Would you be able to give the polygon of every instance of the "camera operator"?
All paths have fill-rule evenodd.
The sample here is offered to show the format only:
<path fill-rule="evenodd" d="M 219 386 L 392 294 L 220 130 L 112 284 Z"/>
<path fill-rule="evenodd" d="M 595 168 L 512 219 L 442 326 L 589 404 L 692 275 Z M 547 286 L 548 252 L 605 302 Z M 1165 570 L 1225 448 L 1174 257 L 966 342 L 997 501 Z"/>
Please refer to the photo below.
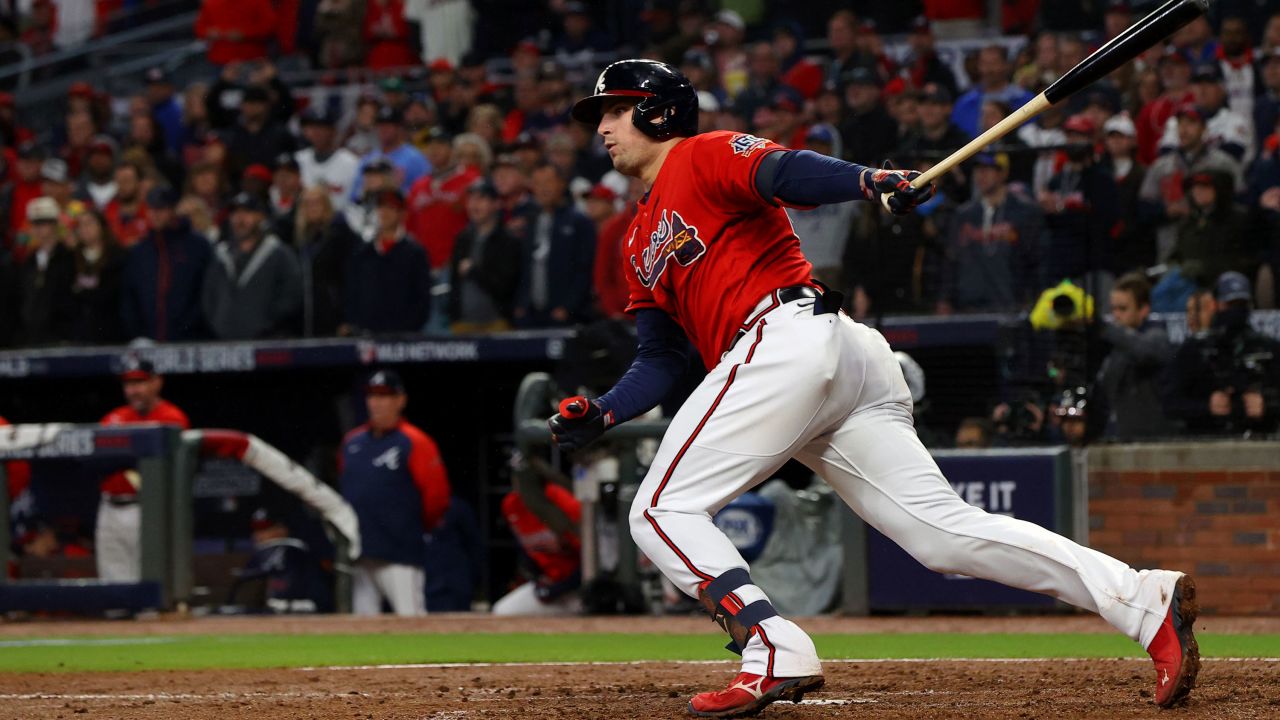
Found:
<path fill-rule="evenodd" d="M 1238 272 L 1225 272 L 1218 278 L 1216 289 L 1217 310 L 1208 333 L 1188 339 L 1178 351 L 1171 366 L 1166 407 L 1172 416 L 1183 419 L 1189 432 L 1216 434 L 1273 433 L 1280 422 L 1280 344 L 1256 332 L 1249 325 L 1252 293 L 1248 279 Z"/>
<path fill-rule="evenodd" d="M 1104 437 L 1110 439 L 1148 438 L 1172 435 L 1174 428 L 1165 416 L 1160 404 L 1160 377 L 1169 361 L 1171 346 L 1163 326 L 1148 321 L 1150 313 L 1151 284 L 1142 273 L 1131 273 L 1120 278 L 1110 292 L 1110 321 L 1101 324 L 1100 336 L 1111 345 L 1111 349 L 1096 377 L 1095 396 L 1105 413 Z"/>

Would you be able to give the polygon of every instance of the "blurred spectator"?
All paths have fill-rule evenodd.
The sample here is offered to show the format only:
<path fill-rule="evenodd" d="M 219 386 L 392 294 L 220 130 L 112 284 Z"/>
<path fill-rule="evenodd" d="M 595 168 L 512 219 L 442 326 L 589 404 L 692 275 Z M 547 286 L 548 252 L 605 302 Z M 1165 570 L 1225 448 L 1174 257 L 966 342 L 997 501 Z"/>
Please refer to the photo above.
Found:
<path fill-rule="evenodd" d="M 377 205 L 377 197 L 384 189 L 398 189 L 394 167 L 387 158 L 379 158 L 364 167 L 359 177 L 363 187 L 359 202 L 348 203 L 344 212 L 349 225 L 365 240 L 371 239 L 378 230 Z"/>
<path fill-rule="evenodd" d="M 1209 332 L 1188 338 L 1179 348 L 1174 358 L 1166 388 L 1165 407 L 1172 416 L 1184 421 L 1189 432 L 1200 434 L 1237 434 L 1247 431 L 1274 432 L 1280 419 L 1280 343 L 1261 335 L 1250 326 L 1251 288 L 1247 278 L 1237 272 L 1227 272 L 1218 278 L 1215 291 L 1217 308 Z"/>
<path fill-rule="evenodd" d="M 145 337 L 166 342 L 198 339 L 204 336 L 205 328 L 201 308 L 201 289 L 211 255 L 209 241 L 191 230 L 189 223 L 177 217 L 174 208 L 178 197 L 168 188 L 154 188 L 147 194 L 147 206 L 151 221 L 151 228 L 141 242 L 130 249 L 126 260 L 121 302 L 122 324 L 127 338 Z"/>
<path fill-rule="evenodd" d="M 587 318 L 591 309 L 591 287 L 587 279 L 591 277 L 596 243 L 596 231 L 591 221 L 575 209 L 566 196 L 567 179 L 554 165 L 542 164 L 533 171 L 531 182 L 536 206 L 527 211 L 522 236 L 522 265 L 514 312 L 516 324 L 523 327 L 567 326 Z"/>
<path fill-rule="evenodd" d="M 75 217 L 72 232 L 74 240 L 75 276 L 71 290 L 74 309 L 69 339 L 77 343 L 92 345 L 110 344 L 124 339 L 121 332 L 119 310 L 124 261 L 124 251 L 115 240 L 103 215 L 97 210 L 85 209 Z"/>
<path fill-rule="evenodd" d="M 29 50 L 32 55 L 37 57 L 49 54 L 58 49 L 53 38 L 57 27 L 57 9 L 52 0 L 32 0 L 25 28 L 21 33 L 20 40 Z"/>
<path fill-rule="evenodd" d="M 242 192 L 232 200 L 228 239 L 216 246 L 204 279 L 201 302 L 206 320 L 215 338 L 226 340 L 244 340 L 287 335 L 293 330 L 302 304 L 302 282 L 297 256 L 272 233 L 266 207 L 260 197 Z"/>
<path fill-rule="evenodd" d="M 801 121 L 801 110 L 798 99 L 785 90 L 781 90 L 768 103 L 757 108 L 752 118 L 752 127 L 754 132 L 788 147 L 799 147 L 804 143 L 805 129 Z"/>
<path fill-rule="evenodd" d="M 605 318 L 623 318 L 630 299 L 630 292 L 627 282 L 628 265 L 624 260 L 626 233 L 638 209 L 640 199 L 646 194 L 643 182 L 635 178 L 629 178 L 627 185 L 626 194 L 622 201 L 622 209 L 608 218 L 599 226 L 596 255 L 594 262 L 594 286 L 598 308 Z M 602 182 L 597 188 L 606 189 Z"/>
<path fill-rule="evenodd" d="M 347 267 L 361 240 L 348 225 L 343 215 L 335 210 L 328 190 L 322 186 L 313 186 L 303 191 L 295 211 L 291 239 L 300 259 L 303 303 L 302 312 L 302 331 L 304 337 L 325 337 L 334 335 L 342 321 L 345 303 Z"/>
<path fill-rule="evenodd" d="M 965 417 L 960 422 L 954 435 L 954 444 L 957 449 L 985 449 L 991 447 L 993 431 L 990 420 L 980 417 Z"/>
<path fill-rule="evenodd" d="M 205 82 L 195 82 L 188 85 L 183 92 L 181 107 L 182 114 L 180 144 L 175 156 L 185 165 L 190 165 L 199 160 L 205 139 L 212 131 L 208 110 L 210 88 Z"/>
<path fill-rule="evenodd" d="M 572 60 L 576 58 L 589 59 L 592 53 L 602 53 L 613 49 L 613 42 L 609 35 L 595 26 L 591 13 L 586 3 L 575 0 L 571 0 L 561 5 L 561 27 L 552 39 L 549 50 L 561 60 Z"/>
<path fill-rule="evenodd" d="M 881 103 L 881 82 L 875 71 L 864 67 L 856 67 L 841 77 L 848 112 L 840 127 L 845 153 L 844 158 L 854 162 L 875 166 L 888 157 L 898 144 L 898 126 Z"/>
<path fill-rule="evenodd" d="M 1034 298 L 1040 279 L 1040 261 L 1043 243 L 1043 217 L 1035 205 L 1008 191 L 1008 159 L 1002 154 L 983 153 L 975 157 L 971 180 L 977 196 L 957 209 L 944 244 L 945 261 L 937 310 L 944 315 L 953 311 L 1010 311 L 1025 307 Z"/>
<path fill-rule="evenodd" d="M 355 0 L 320 0 L 317 5 L 314 23 L 314 44 L 313 55 L 317 65 L 323 68 L 342 68 L 356 66 L 364 56 L 365 48 L 363 41 L 364 14 L 367 3 Z"/>
<path fill-rule="evenodd" d="M 95 557 L 98 579 L 104 582 L 135 583 L 141 580 L 141 507 L 137 496 L 143 479 L 137 469 L 129 468 L 107 474 L 99 484 L 101 494 L 95 527 Z M 190 420 L 181 409 L 161 397 L 164 381 L 150 361 L 130 354 L 123 359 L 120 381 L 126 404 L 116 408 L 102 417 L 100 424 L 107 427 L 145 423 L 160 423 L 175 425 L 184 430 L 190 429 Z"/>
<path fill-rule="evenodd" d="M 353 612 L 358 615 L 380 615 L 384 598 L 397 616 L 425 615 L 424 535 L 436 527 L 449 505 L 450 488 L 446 471 L 434 440 L 402 417 L 408 399 L 403 382 L 395 371 L 375 371 L 366 384 L 364 397 L 369 421 L 349 432 L 343 442 L 339 464 L 341 493 L 355 510 L 361 529 L 362 553 L 353 570 Z"/>
<path fill-rule="evenodd" d="M 1115 181 L 1108 170 L 1095 162 L 1094 148 L 1098 129 L 1085 114 L 1076 114 L 1063 124 L 1067 143 L 1059 169 L 1038 197 L 1044 215 L 1048 241 L 1042 266 L 1043 282 L 1052 285 L 1063 279 L 1085 279 L 1085 286 L 1096 294 L 1106 292 L 1111 281 L 1099 277 L 1105 274 L 1110 277 L 1112 240 L 1110 235 L 1117 218 Z"/>
<path fill-rule="evenodd" d="M 1209 332 L 1213 325 L 1213 318 L 1218 310 L 1213 288 L 1196 288 L 1188 297 L 1186 302 L 1185 313 L 1188 337 L 1200 337 Z"/>
<path fill-rule="evenodd" d="M 372 197 L 376 219 L 376 233 L 371 240 L 360 245 L 349 262 L 346 277 L 345 326 L 339 329 L 339 334 L 370 333 L 376 334 L 416 332 L 421 330 L 431 313 L 431 288 L 430 267 L 424 249 L 404 232 L 405 202 L 399 191 L 393 187 L 377 191 Z"/>
<path fill-rule="evenodd" d="M 1093 412 L 1089 407 L 1089 399 L 1087 389 L 1082 386 L 1064 390 L 1050 406 L 1050 441 L 1059 439 L 1074 448 L 1080 448 L 1087 445 L 1092 435 L 1090 426 Z"/>
<path fill-rule="evenodd" d="M 1151 228 L 1139 221 L 1139 194 L 1147 170 L 1135 160 L 1136 130 L 1128 114 L 1118 114 L 1107 120 L 1103 126 L 1105 151 L 1100 161 L 1101 165 L 1110 175 L 1116 186 L 1116 223 L 1108 230 L 1113 256 L 1113 267 L 1117 272 L 1122 273 L 1148 267 L 1155 263 L 1154 236 Z"/>
<path fill-rule="evenodd" d="M 820 66 L 806 58 L 804 54 L 805 37 L 801 26 L 797 23 L 783 21 L 775 25 L 772 34 L 772 47 L 781 64 L 781 81 L 786 85 L 796 90 L 806 101 L 816 97 L 824 82 L 823 71 Z"/>
<path fill-rule="evenodd" d="M 1199 15 L 1176 32 L 1171 39 L 1172 44 L 1190 59 L 1193 64 L 1215 61 L 1218 55 L 1219 44 L 1213 33 L 1213 29 L 1205 15 Z"/>
<path fill-rule="evenodd" d="M 271 0 L 204 0 L 194 28 L 196 36 L 208 42 L 208 61 L 219 66 L 266 57 L 269 43 L 276 31 L 277 17 Z"/>
<path fill-rule="evenodd" d="M 1160 396 L 1164 370 L 1171 357 L 1173 349 L 1162 324 L 1149 322 L 1151 285 L 1141 273 L 1132 273 L 1117 280 L 1110 293 L 1110 322 L 1102 323 L 1100 336 L 1112 347 L 1096 377 L 1094 395 L 1096 410 L 1106 413 L 1104 433 L 1106 438 L 1126 440 L 1172 436 L 1176 427 L 1164 417 Z"/>
<path fill-rule="evenodd" d="M 1258 72 L 1246 22 L 1241 16 L 1222 17 L 1219 34 L 1220 46 L 1215 58 L 1225 85 L 1230 109 L 1241 117 L 1252 120 L 1254 99 L 1261 89 Z"/>
<path fill-rule="evenodd" d="M 47 158 L 41 166 L 42 194 L 55 200 L 61 210 L 65 212 L 73 199 L 73 186 L 70 179 L 67 162 L 59 158 Z"/>
<path fill-rule="evenodd" d="M 707 26 L 703 37 L 717 69 L 718 76 L 729 97 L 735 99 L 746 86 L 748 70 L 748 59 L 743 44 L 746 34 L 746 24 L 741 14 L 732 9 L 723 9 L 716 13 L 711 22 Z"/>
<path fill-rule="evenodd" d="M 895 160 L 907 167 L 916 167 L 920 160 L 935 162 L 945 157 L 968 142 L 969 138 L 951 121 L 952 95 L 945 87 L 936 84 L 926 85 L 919 106 L 919 125 L 911 129 L 894 155 Z M 952 197 L 965 197 L 963 190 L 968 187 L 964 171 L 958 168 L 940 180 L 940 184 Z"/>
<path fill-rule="evenodd" d="M 226 142 L 227 155 L 225 169 L 231 178 L 239 178 L 250 165 L 278 157 L 282 153 L 294 151 L 296 141 L 286 127 L 272 117 L 272 95 L 266 86 L 252 85 L 244 89 L 240 107 L 239 121 L 227 131 Z"/>
<path fill-rule="evenodd" d="M 1217 62 L 1198 65 L 1192 75 L 1191 91 L 1196 109 L 1206 121 L 1205 142 L 1224 151 L 1243 166 L 1247 166 L 1253 159 L 1256 147 L 1251 115 L 1241 115 L 1227 106 L 1227 92 L 1223 85 L 1221 72 Z M 1177 118 L 1170 118 L 1166 123 L 1164 132 L 1158 147 L 1163 152 L 1180 147 Z"/>
<path fill-rule="evenodd" d="M 18 147 L 12 186 L 6 190 L 6 197 L 3 205 L 8 211 L 8 231 L 5 244 L 12 247 L 18 262 L 25 256 L 25 250 L 19 242 L 19 234 L 28 224 L 27 206 L 33 200 L 43 195 L 41 172 L 44 154 L 41 148 L 33 142 L 29 141 Z"/>
<path fill-rule="evenodd" d="M 466 202 L 466 191 L 481 175 L 482 171 L 477 166 L 456 161 L 453 139 L 442 130 L 437 129 L 428 145 L 427 156 L 433 170 L 415 182 L 409 191 L 406 230 L 411 237 L 423 245 L 433 269 L 438 271 L 450 264 L 456 238 L 468 221 Z"/>
<path fill-rule="evenodd" d="M 300 167 L 293 153 L 284 153 L 275 159 L 271 182 L 268 193 L 272 218 L 292 220 L 292 211 L 303 188 L 300 171 Z"/>
<path fill-rule="evenodd" d="M 995 100 L 1015 108 L 1021 106 L 1033 96 L 1030 92 L 1010 82 L 1010 65 L 1005 48 L 998 45 L 990 45 L 978 51 L 977 81 L 973 88 L 961 95 L 955 104 L 952 114 L 952 121 L 972 137 L 979 134 L 982 108 L 983 103 Z"/>
<path fill-rule="evenodd" d="M 1165 262 L 1173 251 L 1180 221 L 1190 214 L 1190 207 L 1185 197 L 1184 180 L 1188 174 L 1214 171 L 1226 174 L 1236 180 L 1234 186 L 1238 187 L 1241 170 L 1237 161 L 1221 150 L 1210 146 L 1205 141 L 1205 122 L 1201 113 L 1194 105 L 1185 105 L 1177 112 L 1177 127 L 1179 146 L 1176 151 L 1163 154 L 1148 170 L 1140 191 L 1140 221 L 1156 227 L 1156 261 Z"/>
<path fill-rule="evenodd" d="M 954 97 L 958 90 L 956 80 L 950 68 L 937 53 L 931 23 L 925 15 L 914 18 L 908 40 L 911 50 L 905 65 L 912 86 L 923 89 L 932 84 L 945 90 L 949 97 Z"/>
<path fill-rule="evenodd" d="M 1253 230 L 1246 211 L 1234 202 L 1231 176 L 1220 172 L 1206 171 L 1190 175 L 1184 182 L 1189 211 L 1179 222 L 1175 247 L 1168 260 L 1177 265 L 1183 276 L 1203 286 L 1227 271 L 1236 271 L 1252 277 L 1260 261 L 1261 240 Z"/>
<path fill-rule="evenodd" d="M 28 345 L 44 345 L 68 339 L 74 316 L 72 292 L 76 269 L 74 255 L 61 240 L 61 212 L 56 202 L 50 197 L 40 197 L 28 204 L 27 213 L 31 228 L 31 243 L 26 258 L 19 271 L 20 304 L 19 311 L 22 341 Z"/>
<path fill-rule="evenodd" d="M 59 152 L 59 156 L 67 163 L 69 175 L 73 178 L 78 178 L 83 171 L 90 144 L 94 141 L 97 131 L 97 127 L 91 115 L 87 112 L 72 112 L 67 115 L 66 128 L 66 140 Z"/>
<path fill-rule="evenodd" d="M 542 138 L 553 135 L 557 130 L 569 124 L 569 112 L 574 99 L 565 68 L 555 61 L 546 60 L 539 69 L 537 85 L 538 101 L 534 110 L 525 115 L 523 127 L 525 131 L 531 132 L 535 137 Z"/>
<path fill-rule="evenodd" d="M 130 248 L 141 240 L 147 233 L 151 226 L 147 207 L 144 201 L 143 171 L 136 163 L 122 163 L 115 170 L 114 178 L 115 194 L 103 211 L 112 235 L 122 248 Z"/>
<path fill-rule="evenodd" d="M 109 136 L 99 135 L 90 146 L 85 170 L 76 195 L 87 200 L 98 210 L 104 210 L 114 197 L 117 189 L 115 178 L 115 160 L 116 144 Z"/>
<path fill-rule="evenodd" d="M 380 108 L 377 112 L 375 126 L 377 137 L 377 147 L 361 158 L 361 170 L 374 161 L 384 158 L 390 161 L 395 170 L 396 184 L 401 193 L 407 193 L 418 179 L 432 172 L 432 167 L 422 152 L 404 139 L 403 114 L 400 110 L 388 106 Z M 364 191 L 362 175 L 357 177 L 356 185 L 353 191 L 353 197 L 359 198 Z"/>
<path fill-rule="evenodd" d="M 144 164 L 144 176 L 150 177 L 158 174 L 164 182 L 170 185 L 180 185 L 184 176 L 184 169 L 177 159 L 169 153 L 162 131 L 152 116 L 145 114 L 134 114 L 129 121 L 129 133 L 124 142 L 124 149 L 121 155 L 121 162 L 133 161 Z"/>
<path fill-rule="evenodd" d="M 151 116 L 162 131 L 169 152 L 176 156 L 180 154 L 184 135 L 184 124 L 183 109 L 168 73 L 158 66 L 147 71 L 144 78 L 146 83 L 146 95 L 151 111 Z"/>
<path fill-rule="evenodd" d="M 864 68 L 872 72 L 878 79 L 879 75 L 876 65 L 876 58 L 863 50 L 858 41 L 858 23 L 856 15 L 851 10 L 843 9 L 833 13 L 827 23 L 827 39 L 832 55 L 826 70 L 826 83 L 842 83 L 847 75 L 856 68 Z"/>
<path fill-rule="evenodd" d="M 468 0 L 409 0 L 405 5 L 405 17 L 416 23 L 420 29 L 419 47 L 425 49 L 426 53 L 422 59 L 444 59 L 456 65 L 460 63 L 471 48 L 479 10 L 474 8 L 475 3 Z"/>
<path fill-rule="evenodd" d="M 758 108 L 767 106 L 782 93 L 781 71 L 780 60 L 772 43 L 761 41 L 751 45 L 748 52 L 748 69 L 744 88 L 734 99 L 734 111 L 750 120 Z M 793 102 L 797 107 L 803 102 L 799 92 L 790 87 L 786 89 L 795 96 Z M 777 138 L 778 142 L 785 144 L 784 138 Z"/>
<path fill-rule="evenodd" d="M 1149 166 L 1156 160 L 1158 145 L 1165 132 L 1168 121 L 1176 115 L 1180 109 L 1196 100 L 1190 89 L 1191 68 L 1186 56 L 1174 48 L 1167 48 L 1158 65 L 1159 85 L 1162 89 L 1160 96 L 1143 105 L 1135 120 L 1138 146 L 1137 161 L 1144 166 Z"/>
<path fill-rule="evenodd" d="M 1037 123 L 1027 123 L 1018 128 L 1011 139 L 1000 140 L 1002 148 L 1011 149 L 1011 145 L 1020 148 L 1045 148 L 1045 151 L 1020 153 L 1022 161 L 1015 159 L 1013 176 L 1016 181 L 1026 176 L 1018 171 L 1031 161 L 1030 184 L 1029 193 L 1037 197 L 1044 192 L 1049 181 L 1058 171 L 1063 157 L 1059 149 L 1068 142 L 1063 126 L 1067 110 L 1066 105 L 1056 105 L 1049 108 L 1039 116 Z M 984 104 L 984 128 L 990 126 L 985 115 L 995 103 Z M 1005 112 L 1002 105 L 999 110 L 993 112 L 991 122 L 998 122 L 1003 116 L 993 117 Z"/>
<path fill-rule="evenodd" d="M 202 161 L 195 164 L 189 169 L 185 190 L 187 194 L 203 202 L 215 225 L 220 225 L 225 219 L 225 203 L 228 187 L 224 176 L 215 163 Z M 212 240 L 216 238 L 205 233 L 206 237 Z"/>
<path fill-rule="evenodd" d="M 1264 152 L 1269 138 L 1274 134 L 1280 121 L 1280 47 L 1262 58 L 1259 65 L 1261 76 L 1259 83 L 1260 94 L 1254 99 L 1253 117 L 1256 147 L 1260 148 L 1260 155 Z"/>
<path fill-rule="evenodd" d="M 340 147 L 337 142 L 336 119 L 331 113 L 319 108 L 309 108 L 301 118 L 303 135 L 310 145 L 296 154 L 303 186 L 308 188 L 319 186 L 328 190 L 333 208 L 340 211 L 345 208 L 351 196 L 360 164 L 359 158 L 351 151 L 344 147 Z"/>
<path fill-rule="evenodd" d="M 811 208 L 787 208 L 787 213 L 799 239 L 802 253 L 813 266 L 813 276 L 830 288 L 839 290 L 848 287 L 843 269 L 846 248 L 856 219 L 864 210 L 860 202 L 821 205 Z M 808 130 L 803 148 L 826 156 L 841 157 L 841 136 L 829 125 L 814 125 Z"/>
<path fill-rule="evenodd" d="M 208 205 L 201 197 L 190 194 L 182 196 L 175 208 L 176 215 L 182 220 L 188 223 L 193 231 L 204 238 L 212 245 L 217 244 L 221 237 L 221 229 L 214 221 L 213 214 Z"/>
<path fill-rule="evenodd" d="M 696 91 L 710 93 L 722 107 L 728 102 L 728 96 L 723 87 L 719 84 L 714 64 L 709 54 L 702 48 L 694 48 L 687 51 L 680 60 L 679 67 L 689 80 Z"/>
<path fill-rule="evenodd" d="M 502 222 L 500 199 L 497 189 L 489 179 L 482 178 L 474 181 L 465 192 L 466 211 L 469 222 L 458 235 L 450 259 L 450 285 L 447 313 L 453 333 L 492 332 L 510 328 L 516 287 L 520 277 L 520 242 L 508 233 Z"/>
<path fill-rule="evenodd" d="M 362 36 L 368 50 L 364 58 L 364 65 L 373 71 L 415 65 L 421 62 L 417 45 L 420 38 L 416 28 L 405 19 L 405 0 L 367 0 L 362 29 Z"/>

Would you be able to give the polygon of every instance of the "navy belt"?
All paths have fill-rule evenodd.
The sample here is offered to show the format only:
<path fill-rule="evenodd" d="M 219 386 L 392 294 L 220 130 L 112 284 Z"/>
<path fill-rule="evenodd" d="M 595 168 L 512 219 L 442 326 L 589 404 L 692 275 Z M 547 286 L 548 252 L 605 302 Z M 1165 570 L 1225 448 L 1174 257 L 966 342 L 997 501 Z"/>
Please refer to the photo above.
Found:
<path fill-rule="evenodd" d="M 814 314 L 834 313 L 838 312 L 843 301 L 843 296 L 839 293 L 830 292 L 824 293 L 810 286 L 788 286 L 769 293 L 776 299 L 777 306 L 804 299 L 814 299 Z M 754 325 L 754 320 L 758 320 L 766 311 L 738 330 L 729 347 L 730 350 Z M 834 302 L 825 302 L 830 299 Z"/>

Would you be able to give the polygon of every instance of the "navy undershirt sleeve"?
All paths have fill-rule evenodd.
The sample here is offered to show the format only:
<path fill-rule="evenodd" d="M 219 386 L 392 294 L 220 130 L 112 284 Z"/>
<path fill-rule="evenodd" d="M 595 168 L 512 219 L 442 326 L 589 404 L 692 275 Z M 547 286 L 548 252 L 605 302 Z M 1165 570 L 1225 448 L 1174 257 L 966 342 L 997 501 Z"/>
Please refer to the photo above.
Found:
<path fill-rule="evenodd" d="M 790 205 L 810 206 L 868 199 L 869 193 L 863 189 L 870 186 L 870 176 L 874 169 L 807 150 L 772 152 L 761 161 L 756 172 L 755 185 L 764 198 L 774 198 Z"/>
<path fill-rule="evenodd" d="M 649 308 L 636 311 L 636 323 L 638 338 L 637 356 L 630 367 L 609 392 L 597 399 L 604 412 L 614 413 L 614 423 L 620 423 L 640 415 L 658 405 L 666 396 L 675 382 L 688 369 L 689 343 L 682 329 L 665 311 Z"/>

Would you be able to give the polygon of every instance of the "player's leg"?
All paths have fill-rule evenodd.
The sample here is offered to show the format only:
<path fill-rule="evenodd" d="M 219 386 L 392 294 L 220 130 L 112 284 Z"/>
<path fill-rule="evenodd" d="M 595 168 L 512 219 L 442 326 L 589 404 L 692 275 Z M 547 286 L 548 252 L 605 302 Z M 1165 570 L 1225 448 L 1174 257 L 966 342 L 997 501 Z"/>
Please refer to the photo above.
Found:
<path fill-rule="evenodd" d="M 100 501 L 95 530 L 95 561 L 99 579 L 109 582 L 138 582 L 141 578 L 139 537 L 141 518 L 140 504 L 124 505 L 113 505 L 105 497 Z"/>
<path fill-rule="evenodd" d="M 536 616 L 549 617 L 574 615 L 581 612 L 581 598 L 575 591 L 549 602 L 544 602 L 538 597 L 536 583 L 526 582 L 508 593 L 494 603 L 492 610 L 494 615 L 505 616 Z"/>
<path fill-rule="evenodd" d="M 863 381 L 869 392 L 857 410 L 832 432 L 815 439 L 796 457 L 818 472 L 864 520 L 891 539 L 926 566 L 939 572 L 964 574 L 1054 596 L 1070 604 L 1099 613 L 1104 619 L 1149 650 L 1158 633 L 1167 633 L 1172 600 L 1185 594 L 1186 600 L 1194 603 L 1194 588 L 1178 573 L 1160 570 L 1137 571 L 1117 559 L 1078 544 L 1037 525 L 1002 515 L 990 514 L 963 501 L 952 488 L 915 434 L 908 393 L 896 362 L 878 334 L 860 327 L 850 335 L 868 357 Z M 1194 619 L 1194 608 L 1183 607 L 1184 614 Z"/>
<path fill-rule="evenodd" d="M 675 415 L 630 511 L 630 526 L 638 546 L 679 589 L 699 599 L 727 630 L 743 654 L 743 671 L 777 677 L 815 677 L 821 670 L 812 641 L 795 624 L 777 615 L 765 593 L 751 581 L 746 561 L 712 521 L 712 515 L 737 496 L 767 478 L 820 427 L 825 427 L 835 360 L 828 351 L 835 315 L 815 316 L 811 303 L 791 303 L 775 310 L 741 339 L 711 372 Z"/>
<path fill-rule="evenodd" d="M 352 566 L 352 610 L 354 615 L 363 616 L 377 615 L 381 613 L 382 603 L 382 595 L 374 578 L 375 565 L 370 560 L 358 560 Z"/>
<path fill-rule="evenodd" d="M 377 570 L 374 575 L 375 579 L 381 591 L 387 598 L 395 614 L 404 617 L 420 616 L 426 614 L 425 599 L 425 575 L 423 567 L 389 562 Z"/>

